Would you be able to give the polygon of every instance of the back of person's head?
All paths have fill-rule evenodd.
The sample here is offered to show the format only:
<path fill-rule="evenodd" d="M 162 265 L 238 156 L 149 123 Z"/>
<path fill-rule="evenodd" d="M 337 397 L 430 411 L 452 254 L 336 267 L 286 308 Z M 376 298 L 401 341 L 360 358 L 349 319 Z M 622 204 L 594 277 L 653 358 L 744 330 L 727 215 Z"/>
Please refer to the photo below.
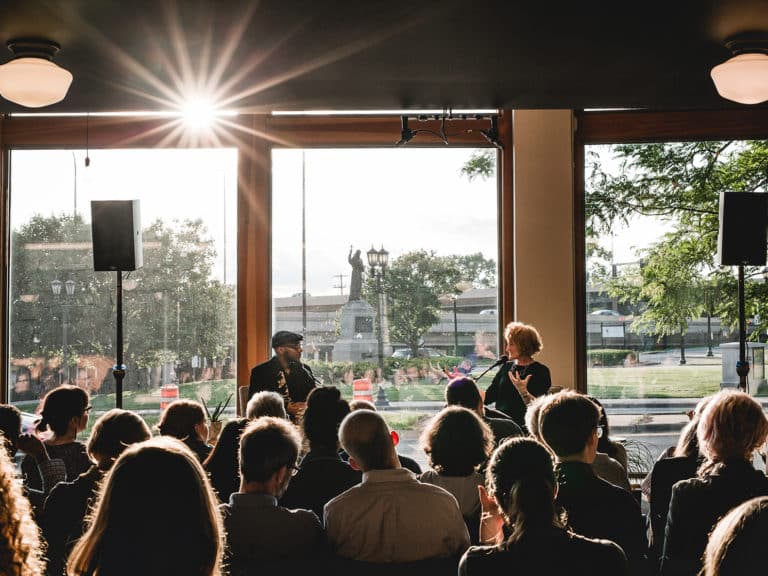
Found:
<path fill-rule="evenodd" d="M 347 415 L 340 425 L 339 436 L 342 446 L 362 471 L 388 469 L 397 467 L 397 456 L 389 427 L 379 413 L 368 410 L 356 410 Z"/>
<path fill-rule="evenodd" d="M 445 403 L 451 406 L 456 405 L 472 410 L 477 410 L 481 400 L 481 395 L 475 381 L 470 377 L 463 376 L 452 379 L 446 386 L 445 391 Z"/>
<path fill-rule="evenodd" d="M 240 443 L 239 459 L 241 476 L 245 482 L 265 482 L 284 466 L 291 468 L 295 466 L 301 447 L 301 436 L 291 423 L 284 419 L 266 416 L 256 419 L 247 426 L 241 436 Z"/>
<path fill-rule="evenodd" d="M 578 454 L 584 450 L 591 436 L 598 427 L 600 415 L 598 407 L 587 396 L 570 391 L 565 391 L 555 394 L 542 406 L 539 417 L 539 426 L 541 435 L 544 441 L 560 459 Z"/>
<path fill-rule="evenodd" d="M 22 491 L 22 485 L 16 481 L 14 467 L 9 456 L 5 450 L 0 450 L 0 573 L 4 576 L 38 576 L 44 573 L 44 564 L 38 527 L 34 522 L 29 502 Z"/>
<path fill-rule="evenodd" d="M 697 431 L 698 442 L 701 451 L 711 463 L 726 463 L 731 461 L 750 460 L 753 451 L 764 443 L 768 434 L 768 420 L 760 403 L 744 392 L 731 390 L 724 390 L 714 395 L 704 409 Z"/>
<path fill-rule="evenodd" d="M 679 457 L 698 458 L 700 453 L 697 435 L 698 427 L 701 421 L 701 417 L 704 409 L 709 402 L 714 397 L 711 395 L 701 399 L 696 405 L 692 412 L 690 420 L 681 431 L 674 453 L 674 457 Z"/>
<path fill-rule="evenodd" d="M 518 322 L 511 322 L 505 327 L 504 334 L 506 342 L 515 344 L 518 351 L 521 356 L 533 356 L 542 350 L 543 346 L 541 338 L 535 327 Z"/>
<path fill-rule="evenodd" d="M 339 389 L 333 386 L 315 387 L 307 397 L 305 410 L 302 421 L 302 428 L 305 436 L 311 446 L 322 446 L 336 450 L 338 446 L 338 430 L 342 421 L 351 411 L 348 402 L 342 398 Z"/>
<path fill-rule="evenodd" d="M 420 438 L 420 445 L 429 458 L 430 466 L 439 473 L 454 476 L 466 476 L 487 460 L 494 446 L 493 435 L 490 429 L 474 411 L 460 406 L 450 406 L 445 408 L 432 418 L 423 431 Z"/>
<path fill-rule="evenodd" d="M 704 556 L 704 565 L 701 576 L 740 576 L 760 572 L 759 566 L 765 561 L 762 555 L 765 538 L 768 533 L 768 497 L 763 496 L 746 501 L 732 510 L 719 521 L 710 535 Z"/>
<path fill-rule="evenodd" d="M 540 442 L 544 442 L 541 436 L 539 422 L 541 409 L 546 402 L 550 399 L 550 395 L 543 395 L 533 399 L 530 404 L 528 404 L 525 415 L 525 424 L 529 433 L 532 437 Z"/>
<path fill-rule="evenodd" d="M 608 455 L 614 457 L 615 451 L 611 444 L 609 423 L 608 421 L 607 414 L 603 406 L 598 399 L 591 395 L 587 397 L 598 407 L 600 416 L 599 421 L 599 425 L 602 429 L 602 435 L 599 437 L 598 442 L 597 450 Z"/>
<path fill-rule="evenodd" d="M 147 440 L 151 437 L 151 433 L 147 425 L 141 417 L 130 411 L 119 409 L 111 409 L 98 418 L 93 427 L 87 443 L 87 450 L 90 457 L 104 470 L 110 468 L 119 455 L 130 445 Z"/>
<path fill-rule="evenodd" d="M 518 437 L 505 440 L 493 453 L 486 471 L 486 485 L 504 514 L 506 524 L 510 528 L 512 541 L 516 541 L 532 532 L 548 530 L 553 526 L 562 526 L 556 511 L 554 500 L 557 485 L 555 477 L 552 458 L 548 450 L 539 442 L 531 438 Z"/>
<path fill-rule="evenodd" d="M 81 388 L 71 385 L 62 385 L 50 391 L 44 396 L 40 413 L 41 419 L 36 425 L 36 429 L 41 432 L 50 429 L 57 435 L 65 435 L 72 419 L 82 417 L 85 413 L 89 404 L 89 397 L 87 392 Z"/>
<path fill-rule="evenodd" d="M 350 411 L 361 410 L 361 409 L 373 411 L 377 411 L 375 406 L 374 403 L 367 400 L 360 399 L 356 399 L 349 402 Z"/>
<path fill-rule="evenodd" d="M 0 404 L 0 428 L 5 446 L 11 456 L 16 453 L 17 442 L 21 431 L 22 420 L 20 411 L 15 406 L 7 404 Z"/>
<path fill-rule="evenodd" d="M 264 416 L 268 416 L 286 419 L 287 417 L 284 400 L 282 396 L 276 392 L 270 391 L 261 391 L 254 394 L 249 400 L 246 407 L 246 417 L 251 420 Z"/>
<path fill-rule="evenodd" d="M 161 415 L 157 428 L 161 435 L 174 437 L 179 439 L 196 438 L 196 433 L 195 426 L 206 421 L 206 416 L 203 406 L 199 402 L 190 400 L 176 400 L 169 405 Z"/>
<path fill-rule="evenodd" d="M 159 437 L 135 444 L 124 451 L 115 463 L 100 491 L 88 529 L 76 545 L 68 560 L 68 574 L 79 576 L 88 574 L 166 576 L 170 574 L 193 574 L 201 576 L 219 575 L 223 548 L 223 528 L 217 502 L 204 471 L 193 452 L 178 440 L 168 437 Z"/>

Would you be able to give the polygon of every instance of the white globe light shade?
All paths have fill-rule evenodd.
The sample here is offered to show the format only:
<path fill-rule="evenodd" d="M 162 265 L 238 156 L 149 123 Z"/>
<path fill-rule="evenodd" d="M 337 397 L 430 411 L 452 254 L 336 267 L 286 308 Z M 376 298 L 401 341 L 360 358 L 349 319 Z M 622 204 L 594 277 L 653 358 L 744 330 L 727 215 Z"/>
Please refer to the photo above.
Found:
<path fill-rule="evenodd" d="M 52 62 L 43 58 L 31 57 L 20 57 L 0 66 L 0 94 L 7 100 L 29 108 L 38 108 L 50 105 L 63 100 L 67 93 L 73 78 L 71 73 Z"/>
<path fill-rule="evenodd" d="M 735 56 L 723 63 L 714 67 L 711 71 L 711 77 L 719 94 L 726 99 L 744 104 L 758 104 L 768 100 L 768 54 L 756 53 L 743 53 Z"/>

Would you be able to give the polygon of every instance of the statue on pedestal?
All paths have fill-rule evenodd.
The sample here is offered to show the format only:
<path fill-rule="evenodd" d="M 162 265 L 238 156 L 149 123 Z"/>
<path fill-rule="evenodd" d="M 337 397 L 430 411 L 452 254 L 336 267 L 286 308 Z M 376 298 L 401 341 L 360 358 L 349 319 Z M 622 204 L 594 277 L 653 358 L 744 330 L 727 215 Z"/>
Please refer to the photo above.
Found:
<path fill-rule="evenodd" d="M 349 296 L 348 300 L 349 302 L 361 300 L 362 281 L 362 277 L 365 267 L 361 257 L 361 252 L 359 249 L 353 254 L 353 249 L 351 245 L 348 257 L 348 262 L 352 267 L 352 271 L 350 283 Z"/>

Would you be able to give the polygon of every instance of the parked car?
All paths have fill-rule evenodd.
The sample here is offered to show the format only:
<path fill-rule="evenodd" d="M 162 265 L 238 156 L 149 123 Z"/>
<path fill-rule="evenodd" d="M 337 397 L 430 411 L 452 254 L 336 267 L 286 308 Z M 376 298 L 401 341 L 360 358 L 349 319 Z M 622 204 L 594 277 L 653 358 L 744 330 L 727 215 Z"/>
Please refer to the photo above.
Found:
<path fill-rule="evenodd" d="M 613 310 L 607 309 L 599 309 L 601 310 L 596 310 L 590 313 L 592 315 L 607 316 L 618 317 L 622 315 L 618 312 Z"/>
<path fill-rule="evenodd" d="M 442 357 L 445 355 L 443 353 L 437 350 L 430 348 L 423 347 L 418 349 L 418 353 L 417 357 L 425 357 L 423 358 L 432 357 Z M 412 359 L 412 352 L 410 348 L 402 348 L 394 351 L 391 357 L 395 358 L 406 359 Z"/>
<path fill-rule="evenodd" d="M 479 312 L 480 315 L 497 315 L 497 310 L 495 309 L 484 309 Z"/>

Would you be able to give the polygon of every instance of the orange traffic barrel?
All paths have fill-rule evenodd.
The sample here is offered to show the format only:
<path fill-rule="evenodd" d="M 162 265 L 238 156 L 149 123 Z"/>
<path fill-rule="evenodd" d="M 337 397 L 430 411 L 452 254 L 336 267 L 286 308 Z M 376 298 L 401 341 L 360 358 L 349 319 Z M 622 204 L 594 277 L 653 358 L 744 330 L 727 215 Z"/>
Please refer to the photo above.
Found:
<path fill-rule="evenodd" d="M 161 410 L 165 410 L 169 404 L 179 399 L 179 387 L 175 384 L 166 384 L 161 387 L 160 391 L 161 399 L 160 406 Z"/>
<path fill-rule="evenodd" d="M 360 379 L 353 380 L 353 400 L 365 400 L 371 402 L 373 401 L 372 392 L 372 384 L 370 378 L 362 378 Z"/>

